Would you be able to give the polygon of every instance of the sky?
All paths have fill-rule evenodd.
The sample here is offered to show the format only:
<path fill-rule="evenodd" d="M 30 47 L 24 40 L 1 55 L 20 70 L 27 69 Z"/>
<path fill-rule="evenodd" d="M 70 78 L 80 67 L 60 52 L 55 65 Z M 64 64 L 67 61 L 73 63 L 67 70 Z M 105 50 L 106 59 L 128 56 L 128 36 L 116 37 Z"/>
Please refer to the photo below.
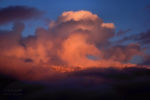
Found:
<path fill-rule="evenodd" d="M 25 87 L 35 87 L 42 98 L 46 96 L 56 98 L 53 100 L 59 100 L 61 96 L 71 99 L 77 95 L 77 99 L 86 98 L 91 99 L 94 94 L 95 98 L 111 99 L 109 98 L 129 100 L 130 96 L 136 96 L 140 94 L 140 96 L 147 96 L 150 92 L 150 76 L 149 71 L 150 73 L 150 0 L 123 0 L 125 1 L 117 0 L 0 0 L 0 78 L 4 82 L 0 86 L 0 96 L 8 97 L 12 95 L 12 92 L 18 95 L 14 89 L 11 91 L 12 87 L 19 89 L 21 97 L 14 97 L 14 100 L 18 100 L 25 96 L 27 99 L 38 98 L 36 89 L 30 89 Z M 51 93 L 51 95 L 47 95 L 47 93 Z M 8 86 L 5 86 L 6 82 Z M 130 91 L 133 93 L 130 95 Z M 11 95 L 5 95 L 10 93 Z M 68 96 L 67 94 L 71 95 L 73 96 Z"/>
<path fill-rule="evenodd" d="M 57 18 L 62 12 L 67 11 L 74 10 L 72 11 L 81 10 L 88 10 L 102 17 L 105 22 L 111 22 L 115 23 L 117 31 L 121 30 L 125 30 L 132 29 L 133 32 L 131 33 L 135 33 L 147 30 L 149 27 L 148 21 L 149 23 L 150 21 L 149 7 L 148 9 L 150 2 L 149 0 L 140 1 L 142 0 L 127 0 L 123 1 L 117 0 L 54 0 L 43 0 L 45 1 L 37 0 L 12 0 L 1 0 L 1 4 L 0 6 L 1 8 L 11 6 L 15 6 L 17 5 L 34 7 L 40 10 L 45 12 L 44 18 L 47 19 L 52 20 L 56 20 Z M 39 21 L 33 21 L 37 23 L 35 24 L 30 25 L 32 26 L 30 30 L 27 28 L 24 33 L 25 36 L 33 33 L 36 27 L 45 26 L 42 19 L 42 21 L 37 20 Z M 29 22 L 26 22 L 27 25 L 31 24 L 31 22 L 27 21 Z"/>

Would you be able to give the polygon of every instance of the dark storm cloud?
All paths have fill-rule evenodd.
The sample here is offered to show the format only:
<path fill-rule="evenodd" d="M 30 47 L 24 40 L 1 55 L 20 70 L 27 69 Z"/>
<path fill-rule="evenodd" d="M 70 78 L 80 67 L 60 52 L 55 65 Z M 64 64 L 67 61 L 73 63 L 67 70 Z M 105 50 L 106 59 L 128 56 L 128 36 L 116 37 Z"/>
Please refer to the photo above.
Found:
<path fill-rule="evenodd" d="M 43 13 L 35 8 L 28 7 L 24 6 L 10 6 L 5 8 L 0 8 L 0 25 L 3 24 L 5 24 L 11 22 L 25 20 L 33 18 L 37 18 L 38 17 Z"/>
<path fill-rule="evenodd" d="M 110 68 L 104 69 L 106 68 L 96 68 L 79 71 L 71 73 L 69 76 L 82 77 L 93 77 L 103 79 L 106 81 L 106 80 L 108 81 L 109 79 L 110 83 L 111 83 L 116 81 L 117 82 L 116 80 L 122 81 L 135 80 L 140 80 L 142 76 L 144 79 L 144 77 L 148 79 L 149 76 L 150 78 L 150 69 L 145 68 L 141 68 L 141 66 L 138 67 L 126 68 L 119 70 L 121 69 Z M 105 81 L 100 81 L 103 82 Z"/>
<path fill-rule="evenodd" d="M 0 78 L 2 80 L 1 85 L 1 93 L 6 93 L 6 90 L 9 89 L 13 88 L 18 89 L 22 89 L 22 91 L 18 93 L 24 93 L 18 98 L 18 96 L 14 96 L 15 100 L 26 99 L 30 100 L 37 99 L 43 99 L 64 100 L 78 100 L 82 99 L 91 100 L 101 100 L 99 99 L 106 100 L 126 100 L 141 99 L 144 97 L 149 97 L 150 89 L 150 70 L 146 68 L 136 68 L 132 67 L 134 68 L 125 68 L 121 70 L 112 68 L 108 68 L 104 69 L 100 68 L 94 69 L 88 69 L 71 73 L 66 73 L 66 76 L 62 79 L 58 81 L 56 80 L 51 81 L 47 84 L 48 80 L 46 83 L 29 83 L 20 81 L 7 77 L 1 75 Z M 8 96 L 6 96 L 0 95 L 0 97 L 4 97 L 8 98 Z M 8 92 L 11 93 L 11 91 Z"/>
<path fill-rule="evenodd" d="M 108 100 L 111 100 L 115 98 L 119 98 L 116 100 L 125 100 L 131 98 L 131 96 L 135 98 L 136 98 L 139 96 L 144 96 L 142 95 L 149 96 L 145 94 L 147 94 L 150 93 L 150 70 L 146 68 L 140 68 L 140 65 L 139 68 L 125 68 L 121 70 L 112 68 L 104 68 L 88 69 L 71 73 L 67 73 L 67 78 L 66 76 L 64 80 L 59 81 L 54 84 L 49 84 L 49 86 L 53 88 L 56 92 L 57 91 L 55 95 L 57 95 L 65 92 L 67 94 L 71 94 L 69 95 L 75 96 L 74 93 L 76 93 L 76 96 L 87 98 L 87 100 L 93 96 L 93 94 L 96 100 L 104 97 L 105 99 L 108 98 Z M 62 93 L 61 89 L 64 90 Z M 84 95 L 89 95 L 89 97 L 87 96 Z M 83 95 L 78 95 L 81 94 Z"/>

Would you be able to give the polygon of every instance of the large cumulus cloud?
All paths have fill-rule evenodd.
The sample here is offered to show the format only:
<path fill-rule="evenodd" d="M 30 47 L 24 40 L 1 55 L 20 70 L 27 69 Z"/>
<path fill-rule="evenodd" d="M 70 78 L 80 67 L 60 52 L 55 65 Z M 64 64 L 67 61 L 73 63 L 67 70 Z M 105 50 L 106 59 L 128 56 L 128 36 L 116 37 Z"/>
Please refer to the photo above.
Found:
<path fill-rule="evenodd" d="M 70 72 L 78 70 L 82 70 L 95 67 L 102 68 L 106 68 L 113 67 L 120 68 L 136 66 L 135 64 L 130 64 L 128 61 L 132 59 L 133 56 L 138 55 L 142 55 L 143 51 L 139 44 L 130 44 L 126 46 L 112 46 L 110 40 L 114 35 L 115 29 L 115 25 L 112 23 L 106 23 L 100 18 L 96 15 L 88 11 L 70 11 L 66 12 L 63 12 L 61 16 L 59 16 L 57 20 L 50 23 L 48 29 L 41 28 L 37 28 L 35 36 L 30 36 L 25 38 L 20 36 L 23 30 L 24 25 L 19 23 L 15 24 L 13 30 L 9 31 L 0 31 L 0 56 L 0 71 L 6 74 L 10 74 L 20 78 L 20 79 L 35 80 L 39 80 L 49 78 L 54 78 L 51 76 L 56 76 L 62 74 L 61 72 Z M 93 59 L 93 57 L 97 59 Z"/>

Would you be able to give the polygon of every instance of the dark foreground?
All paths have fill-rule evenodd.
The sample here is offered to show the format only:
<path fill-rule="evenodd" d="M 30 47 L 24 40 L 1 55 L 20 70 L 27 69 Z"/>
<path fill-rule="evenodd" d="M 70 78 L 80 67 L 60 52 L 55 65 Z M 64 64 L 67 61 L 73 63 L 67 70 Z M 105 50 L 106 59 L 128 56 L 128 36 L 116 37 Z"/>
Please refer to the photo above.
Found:
<path fill-rule="evenodd" d="M 109 68 L 111 69 L 99 70 L 87 70 L 70 74 L 68 78 L 60 81 L 54 82 L 46 82 L 42 83 L 36 82 L 28 82 L 22 81 L 2 75 L 0 75 L 0 81 L 1 79 L 0 86 L 0 100 L 138 100 L 136 99 L 150 100 L 150 70 L 141 68 L 127 68 L 122 71 L 115 69 L 113 69 Z"/>

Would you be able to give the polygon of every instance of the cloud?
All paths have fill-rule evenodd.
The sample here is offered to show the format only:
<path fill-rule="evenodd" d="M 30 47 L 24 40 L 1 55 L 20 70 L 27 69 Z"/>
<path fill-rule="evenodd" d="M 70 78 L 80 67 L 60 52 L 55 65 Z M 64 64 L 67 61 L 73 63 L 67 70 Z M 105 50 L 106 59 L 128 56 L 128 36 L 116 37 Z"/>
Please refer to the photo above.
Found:
<path fill-rule="evenodd" d="M 144 44 L 149 44 L 150 42 L 150 29 L 145 32 L 140 33 L 140 35 L 136 37 L 135 36 L 135 40 L 142 42 Z"/>
<path fill-rule="evenodd" d="M 72 11 L 63 12 L 63 14 L 61 15 L 59 19 L 60 19 L 60 22 L 66 22 L 72 20 L 76 21 L 85 20 L 94 20 L 92 21 L 97 20 L 99 19 L 97 15 L 90 13 L 92 12 L 81 10 L 80 12 L 76 12 Z"/>
<path fill-rule="evenodd" d="M 124 30 L 119 30 L 116 34 L 117 36 L 124 35 L 129 32 L 133 30 L 131 29 L 128 29 Z"/>
<path fill-rule="evenodd" d="M 121 43 L 122 42 L 130 41 L 137 42 L 143 45 L 148 45 L 150 42 L 150 38 L 149 40 L 150 36 L 150 29 L 146 30 L 148 31 L 138 33 L 138 34 L 129 35 L 124 37 L 118 41 L 116 41 Z"/>
<path fill-rule="evenodd" d="M 1 92 L 2 94 L 7 93 L 11 94 L 15 92 L 17 94 L 21 94 L 25 92 L 25 94 L 23 95 L 19 95 L 19 99 L 23 98 L 29 100 L 33 99 L 46 98 L 53 98 L 53 100 L 66 99 L 66 98 L 70 100 L 78 99 L 82 99 L 82 98 L 87 100 L 96 99 L 106 99 L 110 100 L 115 99 L 119 100 L 123 98 L 128 100 L 132 98 L 133 99 L 141 99 L 144 97 L 149 97 L 150 89 L 150 79 L 149 81 L 150 75 L 150 70 L 145 68 L 125 68 L 121 70 L 112 68 L 102 69 L 104 68 L 98 68 L 96 69 L 92 68 L 94 69 L 89 69 L 77 71 L 72 73 L 67 73 L 68 75 L 64 77 L 62 75 L 60 80 L 50 80 L 50 82 L 46 81 L 45 83 L 31 82 L 26 82 L 13 79 L 12 78 L 0 75 L 1 83 Z M 9 99 L 11 95 L 0 95 L 1 98 L 4 97 Z M 13 96 L 14 99 L 18 100 L 18 96 Z"/>
<path fill-rule="evenodd" d="M 89 42 L 93 42 L 97 44 L 99 44 L 108 43 L 108 39 L 112 37 L 114 34 L 114 24 L 112 23 L 104 23 L 103 20 L 96 15 L 91 13 L 92 12 L 85 11 L 81 11 L 77 12 L 69 11 L 70 12 L 65 12 L 60 16 L 59 17 L 56 22 L 52 22 L 50 25 L 50 27 L 54 29 L 54 31 L 60 35 L 62 34 L 64 36 L 69 36 L 67 35 L 74 34 L 76 32 L 80 33 L 84 33 L 88 35 L 89 39 L 88 40 Z M 65 30 L 64 32 L 62 31 Z M 59 34 L 60 32 L 61 34 Z"/>
<path fill-rule="evenodd" d="M 143 65 L 150 65 L 150 55 L 148 54 L 149 55 L 144 55 L 144 58 L 142 63 L 140 64 Z"/>
<path fill-rule="evenodd" d="M 0 16 L 1 14 L 0 19 L 0 26 L 2 24 L 6 24 L 12 22 L 25 20 L 39 17 L 42 13 L 42 12 L 34 8 L 23 6 L 11 6 L 4 8 L 0 8 Z"/>
<path fill-rule="evenodd" d="M 125 62 L 127 62 L 133 58 L 131 57 L 134 57 L 136 55 L 142 55 L 143 53 L 143 51 L 141 47 L 139 46 L 141 45 L 135 44 L 130 44 L 126 46 L 118 45 L 115 46 L 110 48 L 111 49 L 106 50 L 105 53 L 106 54 L 105 57 L 107 59 L 112 59 L 116 61 Z"/>
<path fill-rule="evenodd" d="M 90 11 L 70 11 L 62 13 L 62 15 L 58 17 L 57 21 L 52 21 L 49 25 L 49 29 L 39 28 L 36 31 L 35 36 L 21 37 L 21 34 L 24 28 L 24 25 L 20 23 L 16 23 L 11 31 L 0 31 L 0 67 L 1 73 L 9 74 L 20 79 L 27 80 L 37 80 L 54 79 L 64 75 L 65 76 L 64 72 L 73 72 L 79 70 L 84 70 L 90 68 L 107 68 L 114 67 L 120 69 L 127 67 L 132 67 L 137 65 L 127 62 L 132 59 L 132 57 L 136 55 L 140 55 L 144 50 L 137 44 L 131 44 L 124 46 L 112 46 L 109 40 L 115 36 L 115 25 L 112 23 L 106 23 L 100 18 L 96 14 L 92 14 Z M 92 56 L 98 59 L 89 58 L 88 55 Z M 14 11 L 9 11 L 12 12 Z"/>

